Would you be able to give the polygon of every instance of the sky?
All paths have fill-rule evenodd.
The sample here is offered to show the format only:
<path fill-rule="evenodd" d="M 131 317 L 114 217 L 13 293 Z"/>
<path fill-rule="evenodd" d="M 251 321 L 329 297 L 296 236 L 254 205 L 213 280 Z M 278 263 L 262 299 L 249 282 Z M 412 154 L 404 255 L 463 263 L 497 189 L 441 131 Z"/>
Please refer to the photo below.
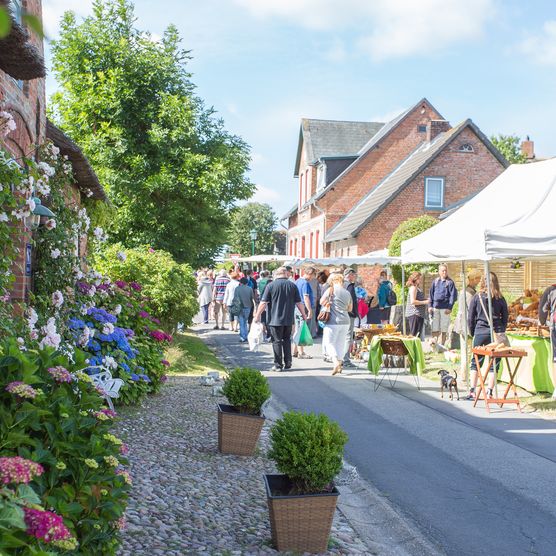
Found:
<path fill-rule="evenodd" d="M 297 202 L 297 184 L 293 174 L 301 118 L 386 122 L 425 96 L 452 125 L 470 117 L 488 136 L 498 133 L 531 136 L 538 157 L 556 156 L 556 2 L 549 0 L 337 0 L 135 0 L 137 27 L 159 37 L 171 22 L 176 25 L 193 59 L 187 64 L 199 96 L 223 118 L 229 132 L 241 136 L 251 147 L 252 160 L 249 178 L 258 186 L 253 200 L 269 203 L 281 217 Z M 79 16 L 90 15 L 92 0 L 43 0 L 43 15 L 47 37 L 56 39 L 62 12 L 72 10 Z M 56 90 L 54 77 L 48 77 L 47 93 Z"/>

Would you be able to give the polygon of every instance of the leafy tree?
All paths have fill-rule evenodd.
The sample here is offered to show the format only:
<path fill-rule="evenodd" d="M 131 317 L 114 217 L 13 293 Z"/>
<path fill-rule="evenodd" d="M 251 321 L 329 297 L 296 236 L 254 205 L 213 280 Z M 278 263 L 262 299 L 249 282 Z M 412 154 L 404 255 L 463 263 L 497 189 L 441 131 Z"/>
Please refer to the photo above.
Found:
<path fill-rule="evenodd" d="M 147 244 L 170 252 L 177 260 L 199 265 L 206 263 L 216 254 L 224 242 L 230 211 L 238 200 L 248 199 L 255 188 L 245 177 L 249 162 L 249 148 L 242 139 L 226 132 L 222 121 L 194 93 L 194 86 L 185 67 L 190 55 L 180 47 L 180 38 L 175 26 L 169 26 L 160 42 L 135 28 L 133 5 L 127 0 L 94 0 L 93 15 L 78 23 L 73 13 L 67 11 L 62 20 L 60 39 L 53 43 L 53 67 L 60 89 L 53 97 L 54 115 L 63 129 L 81 145 L 103 183 L 116 210 L 108 230 L 110 240 L 131 247 Z"/>
<path fill-rule="evenodd" d="M 424 215 L 419 217 L 411 218 L 401 223 L 396 229 L 392 235 L 388 248 L 389 256 L 401 256 L 401 243 L 406 240 L 410 239 L 420 234 L 438 223 L 438 220 L 428 215 Z M 421 265 L 406 265 L 406 275 L 414 271 L 427 272 L 433 272 L 435 268 L 433 265 Z M 392 272 L 394 279 L 399 283 L 402 278 L 400 265 L 392 265 Z"/>
<path fill-rule="evenodd" d="M 250 231 L 254 229 L 257 233 L 257 239 L 255 243 L 255 248 L 256 254 L 272 254 L 274 246 L 274 229 L 277 223 L 277 217 L 270 205 L 262 203 L 250 202 L 243 206 L 236 209 L 232 215 L 230 229 L 228 235 L 228 242 L 232 252 L 241 254 L 244 256 L 251 256 L 252 244 L 250 237 Z"/>
<path fill-rule="evenodd" d="M 527 160 L 526 156 L 521 152 L 521 141 L 519 137 L 514 135 L 507 135 L 500 134 L 491 136 L 490 140 L 494 145 L 506 159 L 506 160 L 512 164 L 518 164 L 525 163 Z"/>

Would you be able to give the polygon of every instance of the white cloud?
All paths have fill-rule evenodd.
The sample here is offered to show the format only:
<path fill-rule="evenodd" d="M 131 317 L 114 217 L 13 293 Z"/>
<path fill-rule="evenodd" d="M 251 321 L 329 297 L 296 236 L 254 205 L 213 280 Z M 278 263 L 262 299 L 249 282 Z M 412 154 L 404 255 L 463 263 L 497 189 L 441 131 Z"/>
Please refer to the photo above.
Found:
<path fill-rule="evenodd" d="M 234 0 L 241 6 L 248 10 L 253 16 L 266 19 L 275 17 L 284 19 L 302 27 L 324 31 L 349 30 L 359 48 L 375 60 L 427 54 L 437 52 L 454 43 L 477 38 L 481 35 L 485 26 L 495 15 L 495 0 L 371 0 L 345 0 L 341 2 L 333 0 Z"/>
<path fill-rule="evenodd" d="M 257 185 L 256 193 L 251 197 L 250 201 L 264 203 L 271 203 L 280 200 L 280 194 L 276 191 L 267 187 L 261 185 Z"/>
<path fill-rule="evenodd" d="M 81 0 L 77 2 L 74 0 L 45 0 L 43 3 L 43 24 L 47 37 L 54 39 L 58 38 L 61 16 L 67 11 L 72 11 L 78 16 L 86 16 L 92 14 L 92 0 Z"/>
<path fill-rule="evenodd" d="M 543 26 L 543 32 L 538 34 L 529 36 L 518 45 L 518 50 L 540 65 L 556 65 L 556 20 L 547 20 Z"/>

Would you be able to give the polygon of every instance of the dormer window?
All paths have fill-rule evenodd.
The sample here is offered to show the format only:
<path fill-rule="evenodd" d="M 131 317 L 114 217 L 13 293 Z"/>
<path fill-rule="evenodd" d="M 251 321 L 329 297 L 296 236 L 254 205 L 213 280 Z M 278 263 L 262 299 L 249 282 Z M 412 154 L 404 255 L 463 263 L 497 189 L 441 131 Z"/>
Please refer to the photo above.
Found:
<path fill-rule="evenodd" d="M 473 153 L 474 151 L 474 149 L 472 145 L 468 143 L 465 143 L 461 145 L 460 146 L 458 149 L 459 152 L 469 153 Z"/>

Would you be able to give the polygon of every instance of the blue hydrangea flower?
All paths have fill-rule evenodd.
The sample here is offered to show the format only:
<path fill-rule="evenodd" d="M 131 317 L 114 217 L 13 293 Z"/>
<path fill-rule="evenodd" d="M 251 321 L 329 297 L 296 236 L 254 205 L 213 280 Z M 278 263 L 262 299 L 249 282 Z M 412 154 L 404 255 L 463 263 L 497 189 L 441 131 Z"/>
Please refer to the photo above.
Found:
<path fill-rule="evenodd" d="M 135 374 L 137 373 L 132 373 L 130 376 L 131 380 L 134 381 L 139 381 L 140 379 L 139 375 Z"/>
<path fill-rule="evenodd" d="M 115 324 L 117 321 L 117 317 L 109 313 L 105 310 L 100 308 L 92 307 L 87 312 L 87 314 L 97 321 L 101 323 L 110 323 Z"/>

